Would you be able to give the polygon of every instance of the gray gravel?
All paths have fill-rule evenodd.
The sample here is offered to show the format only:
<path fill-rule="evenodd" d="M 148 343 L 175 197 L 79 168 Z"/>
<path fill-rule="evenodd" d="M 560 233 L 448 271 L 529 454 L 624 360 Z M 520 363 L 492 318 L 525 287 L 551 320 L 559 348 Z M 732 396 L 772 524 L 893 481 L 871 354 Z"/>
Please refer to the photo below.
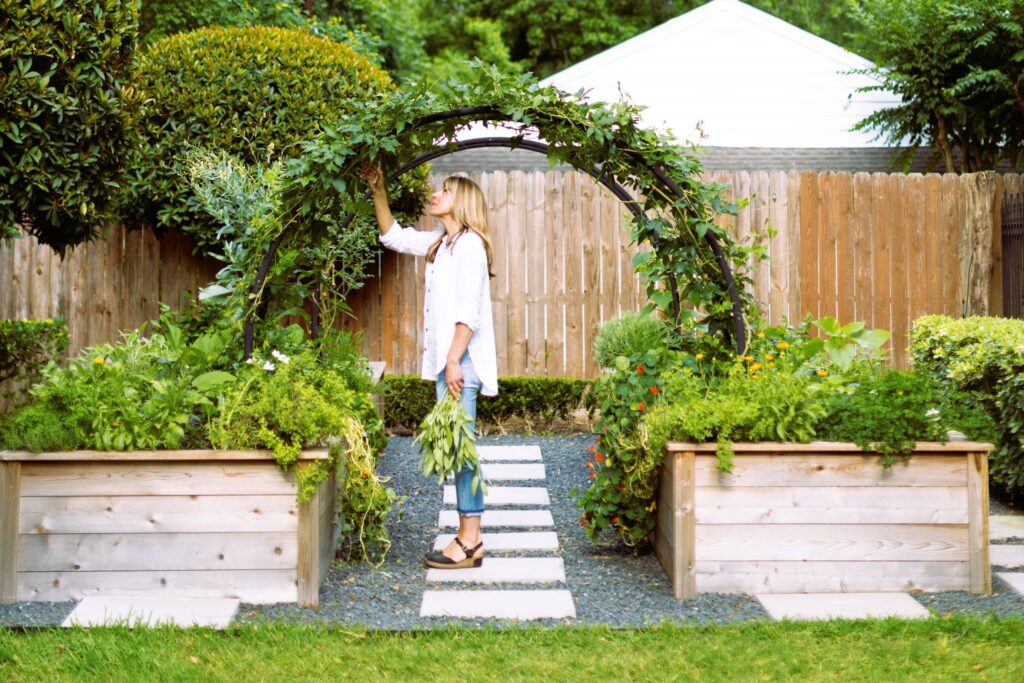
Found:
<path fill-rule="evenodd" d="M 705 594 L 680 602 L 673 598 L 670 584 L 653 554 L 635 557 L 613 545 L 601 546 L 587 538 L 578 522 L 580 514 L 568 490 L 588 486 L 584 463 L 594 434 L 543 437 L 516 435 L 480 437 L 481 445 L 540 445 L 548 474 L 547 482 L 568 585 L 498 584 L 489 588 L 569 588 L 576 603 L 576 620 L 529 622 L 543 625 L 568 624 L 609 624 L 616 627 L 632 627 L 665 622 L 692 624 L 744 622 L 769 618 L 755 598 L 741 595 Z M 449 619 L 419 618 L 418 613 L 423 591 L 435 587 L 427 586 L 422 558 L 439 532 L 436 515 L 441 507 L 441 488 L 415 471 L 419 456 L 410 437 L 392 437 L 380 461 L 380 471 L 393 479 L 390 485 L 409 498 L 389 523 L 393 544 L 384 565 L 378 570 L 365 565 L 338 564 L 330 572 L 320 592 L 320 606 L 316 611 L 291 605 L 241 605 L 239 622 L 270 620 L 360 625 L 375 629 L 402 630 L 440 627 L 452 623 Z M 965 592 L 921 593 L 913 597 L 937 614 L 962 613 L 1024 618 L 1024 600 L 996 577 L 993 596 L 976 596 Z M 0 606 L 0 624 L 11 626 L 55 625 L 61 623 L 75 603 L 20 603 Z M 493 626 L 493 620 L 455 620 L 467 628 Z M 497 627 L 519 627 L 516 622 L 504 622 Z M 447 584 L 443 590 L 458 590 L 459 584 Z M 1006 542 L 1024 543 L 1024 539 L 1010 539 Z"/>

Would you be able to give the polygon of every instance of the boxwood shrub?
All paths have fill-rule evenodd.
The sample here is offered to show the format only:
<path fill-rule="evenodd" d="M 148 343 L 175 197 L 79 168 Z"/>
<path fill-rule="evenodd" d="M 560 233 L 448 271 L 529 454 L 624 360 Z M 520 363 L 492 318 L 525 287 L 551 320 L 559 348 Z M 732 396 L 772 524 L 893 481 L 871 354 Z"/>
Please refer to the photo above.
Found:
<path fill-rule="evenodd" d="M 568 378 L 528 377 L 505 377 L 499 379 L 498 395 L 494 397 L 479 396 L 477 407 L 477 422 L 491 423 L 512 417 L 524 417 L 547 421 L 567 418 L 577 409 L 590 407 L 590 381 Z M 383 398 L 385 423 L 390 428 L 416 429 L 436 402 L 434 384 L 412 375 L 384 376 L 379 390 Z"/>
<path fill-rule="evenodd" d="M 996 425 L 998 437 L 996 447 L 990 457 L 990 475 L 993 482 L 1017 500 L 1024 500 L 1024 320 L 983 317 L 953 319 L 947 316 L 926 316 L 915 321 L 911 333 L 910 351 L 916 368 L 931 375 L 946 386 L 972 393 L 991 416 Z"/>
<path fill-rule="evenodd" d="M 209 27 L 155 41 L 139 55 L 134 96 L 139 108 L 131 126 L 138 139 L 126 181 L 124 213 L 129 224 L 163 228 L 180 227 L 195 233 L 201 242 L 212 243 L 218 225 L 199 208 L 184 178 L 185 154 L 190 146 L 220 150 L 247 163 L 262 163 L 298 154 L 298 142 L 315 136 L 324 126 L 372 100 L 376 94 L 393 87 L 388 74 L 348 46 L 296 29 L 257 26 L 238 28 Z"/>
<path fill-rule="evenodd" d="M 121 93 L 129 78 L 137 25 L 137 3 L 118 0 L 66 0 L 62 3 L 19 0 L 4 0 L 0 8 L 0 137 L 0 239 L 18 236 L 18 224 L 58 252 L 98 235 L 108 215 L 112 188 L 122 167 L 126 113 Z"/>

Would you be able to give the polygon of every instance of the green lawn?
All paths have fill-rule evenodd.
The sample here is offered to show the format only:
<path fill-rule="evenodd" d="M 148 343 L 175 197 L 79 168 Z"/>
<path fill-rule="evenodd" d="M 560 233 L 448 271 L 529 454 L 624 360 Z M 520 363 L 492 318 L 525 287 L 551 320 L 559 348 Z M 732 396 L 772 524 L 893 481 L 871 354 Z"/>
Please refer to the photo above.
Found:
<path fill-rule="evenodd" d="M 859 681 L 1024 681 L 1024 620 L 935 619 L 931 620 L 811 623 L 762 623 L 716 627 L 669 627 L 616 631 L 604 628 L 512 629 L 503 631 L 454 629 L 396 634 L 347 629 L 276 625 L 242 626 L 223 632 L 199 630 L 133 630 L 125 629 L 0 631 L 0 681 L 156 680 L 303 681 L 324 679 L 512 681 L 525 680 L 588 680 Z"/>

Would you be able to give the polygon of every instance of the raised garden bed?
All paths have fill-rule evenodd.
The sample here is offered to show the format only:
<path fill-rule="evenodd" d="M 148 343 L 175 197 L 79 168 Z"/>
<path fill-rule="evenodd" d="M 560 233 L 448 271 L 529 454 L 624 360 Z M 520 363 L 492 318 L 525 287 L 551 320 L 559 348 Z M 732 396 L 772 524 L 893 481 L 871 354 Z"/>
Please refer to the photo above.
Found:
<path fill-rule="evenodd" d="M 877 454 L 871 454 L 850 443 L 818 442 L 806 444 L 766 443 L 735 443 L 734 471 L 723 475 L 716 470 L 715 444 L 667 443 L 657 503 L 656 554 L 671 580 L 677 600 L 705 592 L 786 593 L 962 590 L 987 594 L 992 591 L 988 552 L 988 488 L 987 455 L 992 445 L 972 442 L 918 443 L 909 460 L 884 469 Z"/>
<path fill-rule="evenodd" d="M 335 553 L 335 477 L 322 482 L 311 501 L 297 504 L 293 472 L 285 473 L 269 452 L 196 450 L 144 452 L 70 452 L 38 453 L 0 450 L 0 602 L 69 600 L 94 595 L 229 597 L 255 603 L 294 602 L 317 607 L 319 586 Z M 304 451 L 298 468 L 327 457 L 326 450 Z"/>

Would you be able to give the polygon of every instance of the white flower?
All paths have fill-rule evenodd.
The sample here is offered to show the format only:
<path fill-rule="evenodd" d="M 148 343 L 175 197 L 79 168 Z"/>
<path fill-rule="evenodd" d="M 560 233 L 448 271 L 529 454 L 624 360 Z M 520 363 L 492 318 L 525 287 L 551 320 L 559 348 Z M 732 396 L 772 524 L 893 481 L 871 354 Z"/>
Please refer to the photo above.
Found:
<path fill-rule="evenodd" d="M 933 408 L 926 412 L 926 418 L 937 419 L 940 413 L 938 409 Z"/>
<path fill-rule="evenodd" d="M 264 370 L 268 371 L 272 371 L 276 369 L 276 368 L 275 364 L 268 360 L 264 363 L 263 368 Z"/>
<path fill-rule="evenodd" d="M 275 349 L 271 353 L 272 356 L 281 363 L 288 364 L 289 360 L 290 360 L 287 356 Z"/>
<path fill-rule="evenodd" d="M 255 362 L 255 358 L 251 357 L 244 361 L 248 364 L 252 364 Z"/>

